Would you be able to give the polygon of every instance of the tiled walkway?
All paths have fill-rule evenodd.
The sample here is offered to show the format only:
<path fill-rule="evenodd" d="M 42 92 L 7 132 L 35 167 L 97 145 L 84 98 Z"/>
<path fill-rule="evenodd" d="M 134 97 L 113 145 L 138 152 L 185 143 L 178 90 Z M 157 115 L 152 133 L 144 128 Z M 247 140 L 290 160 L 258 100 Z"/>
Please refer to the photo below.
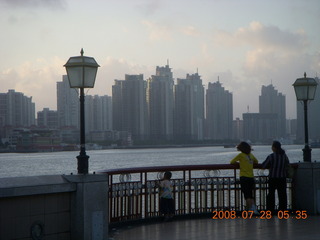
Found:
<path fill-rule="evenodd" d="M 162 222 L 138 225 L 130 226 L 130 225 L 117 229 L 113 229 L 109 234 L 109 240 L 183 240 L 193 239 L 197 240 L 220 239 L 226 239 L 230 240 L 234 239 L 255 240 L 288 240 L 320 240 L 320 216 L 308 216 L 308 218 L 304 220 L 299 220 L 292 218 L 286 220 L 275 217 L 271 219 L 233 219 L 214 220 L 206 218 L 199 219 L 175 220 L 168 222 Z"/>

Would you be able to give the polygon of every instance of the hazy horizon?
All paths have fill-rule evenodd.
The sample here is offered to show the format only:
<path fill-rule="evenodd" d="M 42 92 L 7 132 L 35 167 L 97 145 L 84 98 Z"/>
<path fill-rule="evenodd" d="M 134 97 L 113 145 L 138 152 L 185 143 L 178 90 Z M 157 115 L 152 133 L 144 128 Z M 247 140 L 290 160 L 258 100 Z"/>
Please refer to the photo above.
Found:
<path fill-rule="evenodd" d="M 273 84 L 276 90 L 286 96 L 287 119 L 296 119 L 296 100 L 292 84 L 306 72 L 308 77 L 316 77 L 320 69 L 320 2 L 316 0 L 299 0 L 267 1 L 245 0 L 241 1 L 231 0 L 111 0 L 107 1 L 99 0 L 88 1 L 82 0 L 0 0 L 0 26 L 2 30 L 0 69 L 0 91 L 5 93 L 10 89 L 20 92 L 33 99 L 36 105 L 36 111 L 41 111 L 45 106 L 56 111 L 56 82 L 61 81 L 66 72 L 63 66 L 71 56 L 80 55 L 80 49 L 84 48 L 85 55 L 94 57 L 101 67 L 98 71 L 95 88 L 89 90 L 86 94 L 111 95 L 111 87 L 114 83 L 114 79 L 124 79 L 124 74 L 144 74 L 144 80 L 155 74 L 156 66 L 165 66 L 168 60 L 174 79 L 185 78 L 186 74 L 199 73 L 206 88 L 209 82 L 215 82 L 219 79 L 225 89 L 233 93 L 234 117 L 242 118 L 242 113 L 247 112 L 247 106 L 250 105 L 250 112 L 258 112 L 259 98 L 262 85 Z"/>

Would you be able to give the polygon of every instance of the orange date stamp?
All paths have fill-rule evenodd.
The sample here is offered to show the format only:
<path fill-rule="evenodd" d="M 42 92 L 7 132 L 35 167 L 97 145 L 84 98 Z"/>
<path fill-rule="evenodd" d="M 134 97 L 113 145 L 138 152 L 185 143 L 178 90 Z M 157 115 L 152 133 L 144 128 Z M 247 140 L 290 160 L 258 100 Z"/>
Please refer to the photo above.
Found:
<path fill-rule="evenodd" d="M 268 211 L 261 210 L 259 215 L 254 214 L 254 211 L 243 211 L 240 213 L 236 212 L 238 211 L 230 210 L 222 210 L 218 211 L 216 210 L 212 212 L 213 214 L 212 219 L 269 219 L 273 218 L 284 219 L 307 219 L 308 217 L 307 211 L 302 210 L 290 211 L 287 210 L 283 211 L 278 211 L 277 214 L 273 215 L 271 211 L 267 210 Z"/>

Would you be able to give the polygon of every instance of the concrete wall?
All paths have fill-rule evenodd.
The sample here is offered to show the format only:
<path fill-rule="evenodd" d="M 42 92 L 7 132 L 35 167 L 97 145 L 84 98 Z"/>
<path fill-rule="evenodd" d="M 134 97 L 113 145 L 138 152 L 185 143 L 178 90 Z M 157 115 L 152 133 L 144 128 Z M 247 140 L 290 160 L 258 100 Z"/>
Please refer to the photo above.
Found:
<path fill-rule="evenodd" d="M 295 185 L 295 191 L 294 196 L 295 204 L 295 208 L 299 210 L 305 210 L 308 214 L 313 215 L 320 214 L 320 163 L 318 162 L 308 163 L 310 162 L 303 162 L 299 164 L 294 181 Z"/>
<path fill-rule="evenodd" d="M 107 239 L 107 197 L 107 175 L 80 175 L 60 176 L 56 175 L 54 176 L 45 176 L 6 178 L 0 179 L 0 240 L 13 239 L 42 239 L 51 240 L 78 239 L 99 240 Z"/>

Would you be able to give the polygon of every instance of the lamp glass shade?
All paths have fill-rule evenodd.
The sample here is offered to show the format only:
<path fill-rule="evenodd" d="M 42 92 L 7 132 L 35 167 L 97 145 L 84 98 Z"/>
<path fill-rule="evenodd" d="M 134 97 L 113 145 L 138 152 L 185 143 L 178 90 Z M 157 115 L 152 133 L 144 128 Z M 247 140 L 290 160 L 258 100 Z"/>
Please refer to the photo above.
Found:
<path fill-rule="evenodd" d="M 68 61 L 64 66 L 66 69 L 69 81 L 70 87 L 73 88 L 93 88 L 94 86 L 97 70 L 99 66 L 95 60 L 91 57 L 82 56 L 78 56 L 76 57 L 71 57 Z"/>
<path fill-rule="evenodd" d="M 317 82 L 312 78 L 308 78 L 304 77 L 306 78 L 301 78 L 297 79 L 293 85 L 294 87 L 296 96 L 298 101 L 313 100 L 314 100 L 315 95 L 317 86 Z"/>

